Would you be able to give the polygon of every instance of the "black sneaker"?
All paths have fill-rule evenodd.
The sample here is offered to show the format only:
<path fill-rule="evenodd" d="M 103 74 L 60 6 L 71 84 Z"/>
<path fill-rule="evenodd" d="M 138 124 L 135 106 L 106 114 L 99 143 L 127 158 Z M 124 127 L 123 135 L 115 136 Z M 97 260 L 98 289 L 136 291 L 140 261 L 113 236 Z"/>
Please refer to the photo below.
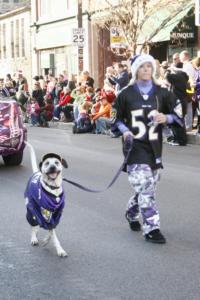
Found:
<path fill-rule="evenodd" d="M 129 222 L 130 229 L 133 231 L 140 231 L 141 230 L 141 226 L 139 222 L 140 221 L 132 221 L 134 222 Z"/>
<path fill-rule="evenodd" d="M 128 211 L 125 215 L 125 217 L 127 220 L 129 224 L 131 230 L 134 231 L 140 231 L 141 230 L 141 226 L 139 222 L 140 221 L 131 221 L 131 220 L 128 215 Z"/>
<path fill-rule="evenodd" d="M 146 241 L 159 244 L 164 244 L 166 243 L 166 239 L 165 238 L 162 234 L 159 229 L 154 229 L 156 230 L 153 230 L 147 234 L 145 236 Z"/>

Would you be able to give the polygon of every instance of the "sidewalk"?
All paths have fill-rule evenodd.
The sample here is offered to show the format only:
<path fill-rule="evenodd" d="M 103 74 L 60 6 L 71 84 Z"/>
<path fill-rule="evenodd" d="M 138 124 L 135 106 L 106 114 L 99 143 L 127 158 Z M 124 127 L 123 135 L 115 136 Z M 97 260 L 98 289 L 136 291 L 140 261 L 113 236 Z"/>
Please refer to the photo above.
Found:
<path fill-rule="evenodd" d="M 50 128 L 54 128 L 59 129 L 68 130 L 72 131 L 73 123 L 74 122 L 67 122 L 69 123 L 63 122 L 54 122 L 53 121 L 49 122 L 49 124 Z M 196 134 L 196 130 L 192 131 L 188 133 L 187 132 L 188 144 L 191 144 L 200 145 L 200 136 L 197 136 Z"/>

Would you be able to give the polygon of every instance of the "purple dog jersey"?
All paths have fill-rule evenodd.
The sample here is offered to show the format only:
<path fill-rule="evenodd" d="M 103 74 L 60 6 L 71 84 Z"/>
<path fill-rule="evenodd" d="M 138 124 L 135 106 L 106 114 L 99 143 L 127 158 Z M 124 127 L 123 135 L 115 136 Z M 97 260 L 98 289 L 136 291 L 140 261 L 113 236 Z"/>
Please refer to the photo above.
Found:
<path fill-rule="evenodd" d="M 41 175 L 42 173 L 38 172 L 33 174 L 28 183 L 24 195 L 26 200 L 27 214 L 27 219 L 30 225 L 33 226 L 39 225 L 41 227 L 45 229 L 50 230 L 56 227 L 60 220 L 65 203 L 65 197 L 64 192 L 59 196 L 57 197 L 51 194 L 44 190 L 40 181 Z"/>

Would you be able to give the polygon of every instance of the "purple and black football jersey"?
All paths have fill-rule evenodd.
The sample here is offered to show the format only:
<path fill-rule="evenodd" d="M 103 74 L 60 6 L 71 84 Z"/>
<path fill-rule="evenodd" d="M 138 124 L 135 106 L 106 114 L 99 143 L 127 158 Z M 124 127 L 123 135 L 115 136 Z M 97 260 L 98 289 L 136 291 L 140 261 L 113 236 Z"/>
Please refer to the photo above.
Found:
<path fill-rule="evenodd" d="M 176 107 L 177 103 L 175 96 L 166 89 L 156 85 L 154 85 L 146 98 L 140 92 L 136 84 L 135 85 L 131 85 L 124 89 L 118 96 L 115 103 L 113 105 L 113 110 L 112 115 L 115 115 L 114 122 L 117 126 L 122 123 L 134 134 L 134 140 L 131 153 L 130 153 L 127 165 L 136 164 L 148 164 L 153 170 L 162 166 L 162 162 L 161 158 L 162 154 L 162 131 L 163 125 L 152 122 L 152 114 L 156 111 L 170 116 L 175 119 L 180 119 L 176 114 L 174 108 Z"/>
<path fill-rule="evenodd" d="M 26 200 L 27 214 L 27 219 L 31 226 L 35 226 L 38 225 L 43 228 L 50 230 L 56 227 L 60 220 L 65 203 L 65 197 L 64 192 L 58 197 L 51 194 L 44 190 L 40 181 L 41 173 L 37 172 L 31 177 L 27 185 L 26 190 L 24 195 Z"/>

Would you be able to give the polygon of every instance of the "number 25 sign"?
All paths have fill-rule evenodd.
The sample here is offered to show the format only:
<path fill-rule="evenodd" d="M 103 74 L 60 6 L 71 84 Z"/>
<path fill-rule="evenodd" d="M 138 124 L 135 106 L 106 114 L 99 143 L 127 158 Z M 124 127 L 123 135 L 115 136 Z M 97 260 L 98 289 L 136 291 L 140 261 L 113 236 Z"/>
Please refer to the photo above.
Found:
<path fill-rule="evenodd" d="M 85 29 L 83 28 L 73 28 L 72 31 L 72 42 L 75 46 L 84 47 L 85 41 Z"/>

